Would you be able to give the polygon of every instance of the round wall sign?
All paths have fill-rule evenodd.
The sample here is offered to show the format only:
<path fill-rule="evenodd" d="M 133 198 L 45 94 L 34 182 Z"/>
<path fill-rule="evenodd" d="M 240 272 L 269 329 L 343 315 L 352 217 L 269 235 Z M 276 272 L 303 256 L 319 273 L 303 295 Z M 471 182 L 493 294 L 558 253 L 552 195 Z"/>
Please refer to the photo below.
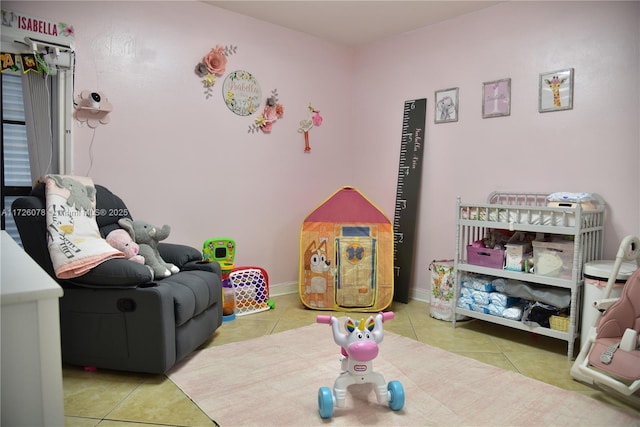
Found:
<path fill-rule="evenodd" d="M 257 110 L 261 103 L 261 90 L 260 86 L 252 74 L 246 71 L 238 70 L 228 74 L 223 84 L 223 98 L 228 108 L 235 113 L 241 116 L 247 116 L 252 114 Z"/>

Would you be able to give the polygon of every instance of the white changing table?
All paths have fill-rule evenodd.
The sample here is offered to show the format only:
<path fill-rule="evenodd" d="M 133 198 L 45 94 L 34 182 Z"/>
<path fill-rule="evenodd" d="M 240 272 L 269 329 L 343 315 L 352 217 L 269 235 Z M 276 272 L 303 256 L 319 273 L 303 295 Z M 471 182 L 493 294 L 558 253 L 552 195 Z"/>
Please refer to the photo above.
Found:
<path fill-rule="evenodd" d="M 567 341 L 568 345 L 567 355 L 569 359 L 573 358 L 575 340 L 579 337 L 579 323 L 583 284 L 583 263 L 602 258 L 605 211 L 605 203 L 601 196 L 593 193 L 594 205 L 584 210 L 580 204 L 547 206 L 547 197 L 550 193 L 493 192 L 489 195 L 487 203 L 462 203 L 461 198 L 457 197 L 456 236 L 456 253 L 454 265 L 456 276 L 454 304 L 456 314 L 462 315 Z M 475 273 L 487 276 L 510 279 L 537 285 L 564 288 L 571 293 L 569 324 L 567 331 L 531 326 L 524 323 L 489 314 L 482 313 L 458 307 L 456 302 L 460 292 L 460 277 L 463 272 Z M 475 265 L 468 263 L 466 249 L 473 242 L 484 237 L 488 231 L 493 229 L 545 233 L 563 236 L 569 236 L 574 239 L 573 263 L 570 278 L 550 277 L 534 274 Z M 457 325 L 454 316 L 453 327 Z"/>
<path fill-rule="evenodd" d="M 0 293 L 1 309 L 1 426 L 64 426 L 64 416 L 58 299 L 63 295 L 63 290 L 5 231 L 1 231 L 0 261 L 1 265 L 0 275 L 1 279 Z"/>

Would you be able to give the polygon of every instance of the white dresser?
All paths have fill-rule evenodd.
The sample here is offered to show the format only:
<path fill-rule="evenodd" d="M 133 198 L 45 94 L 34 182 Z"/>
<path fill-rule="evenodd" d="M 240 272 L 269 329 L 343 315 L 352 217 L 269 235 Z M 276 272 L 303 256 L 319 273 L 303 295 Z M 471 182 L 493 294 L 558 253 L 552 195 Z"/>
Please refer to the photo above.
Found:
<path fill-rule="evenodd" d="M 5 231 L 1 231 L 0 261 L 1 341 L 1 426 L 64 426 L 64 416 L 58 299 L 63 295 L 63 290 Z"/>

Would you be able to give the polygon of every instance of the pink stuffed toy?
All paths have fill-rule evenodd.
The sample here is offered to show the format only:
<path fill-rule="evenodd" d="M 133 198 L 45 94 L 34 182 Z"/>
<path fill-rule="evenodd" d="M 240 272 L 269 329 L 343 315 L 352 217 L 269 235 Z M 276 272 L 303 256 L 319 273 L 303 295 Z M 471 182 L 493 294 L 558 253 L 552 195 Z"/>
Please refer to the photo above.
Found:
<path fill-rule="evenodd" d="M 127 231 L 123 229 L 117 229 L 112 231 L 107 235 L 106 240 L 110 245 L 124 253 L 126 258 L 137 263 L 144 264 L 145 260 L 143 256 L 138 255 L 139 249 L 139 245 L 133 241 L 131 237 Z"/>

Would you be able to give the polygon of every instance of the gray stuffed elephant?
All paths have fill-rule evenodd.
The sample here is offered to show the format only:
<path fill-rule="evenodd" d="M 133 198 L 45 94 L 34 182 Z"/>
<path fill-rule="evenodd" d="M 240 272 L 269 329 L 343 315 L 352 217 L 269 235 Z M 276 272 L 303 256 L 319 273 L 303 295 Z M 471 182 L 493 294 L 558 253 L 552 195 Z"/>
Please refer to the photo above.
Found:
<path fill-rule="evenodd" d="M 167 238 L 170 232 L 170 226 L 165 225 L 161 228 L 156 227 L 146 222 L 127 218 L 121 218 L 118 222 L 131 236 L 134 241 L 139 245 L 139 255 L 143 256 L 145 260 L 145 265 L 150 266 L 153 270 L 155 278 L 163 278 L 179 272 L 179 268 L 173 264 L 164 262 L 158 251 L 158 242 Z"/>
<path fill-rule="evenodd" d="M 78 210 L 83 209 L 87 212 L 91 210 L 93 206 L 92 204 L 95 198 L 96 191 L 94 187 L 90 186 L 86 186 L 77 180 L 70 177 L 55 175 L 49 175 L 56 183 L 59 188 L 66 188 L 70 194 L 67 200 L 67 206 L 74 207 Z"/>

